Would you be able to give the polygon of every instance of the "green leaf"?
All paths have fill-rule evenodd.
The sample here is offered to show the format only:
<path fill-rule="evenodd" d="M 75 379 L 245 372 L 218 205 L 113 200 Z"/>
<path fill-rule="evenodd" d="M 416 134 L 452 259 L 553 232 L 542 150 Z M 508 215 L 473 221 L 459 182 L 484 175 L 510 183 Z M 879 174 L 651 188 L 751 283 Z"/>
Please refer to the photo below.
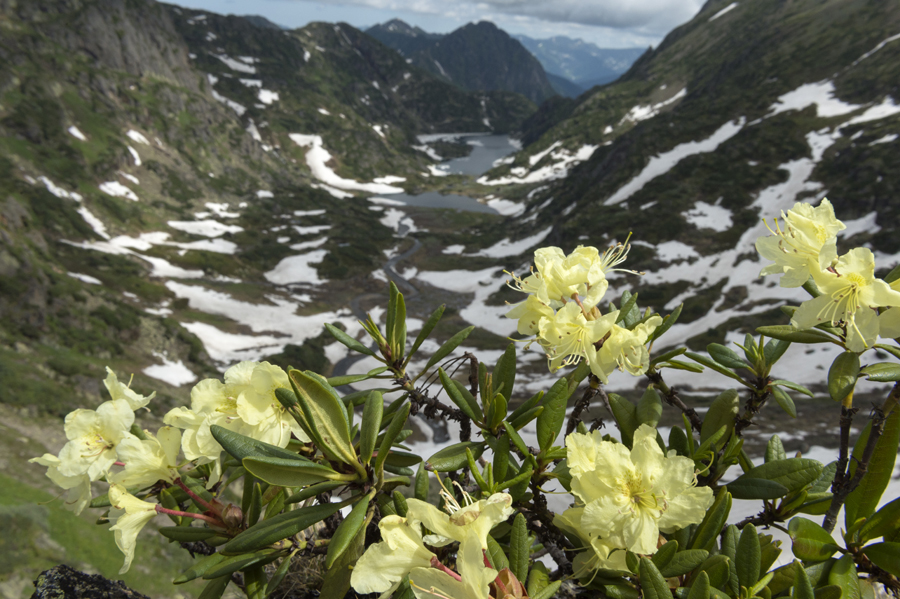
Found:
<path fill-rule="evenodd" d="M 481 421 L 480 411 L 476 401 L 467 388 L 456 381 L 451 379 L 440 367 L 438 373 L 443 387 L 447 394 L 456 406 L 467 416 L 476 423 Z"/>
<path fill-rule="evenodd" d="M 487 540 L 487 554 L 493 569 L 498 570 L 509 567 L 509 561 L 503 550 L 497 542 L 492 536 L 488 535 Z"/>
<path fill-rule="evenodd" d="M 648 387 L 638 402 L 636 414 L 639 422 L 655 428 L 660 420 L 662 412 L 662 401 L 657 391 L 652 387 Z"/>
<path fill-rule="evenodd" d="M 467 464 L 466 449 L 468 448 L 476 460 L 483 453 L 485 446 L 485 442 L 478 442 L 470 441 L 454 444 L 442 449 L 429 458 L 426 462 L 437 472 L 447 472 L 459 470 Z"/>
<path fill-rule="evenodd" d="M 693 352 L 686 352 L 685 356 L 723 375 L 738 381 L 743 384 L 744 382 L 742 378 L 731 370 L 719 364 L 707 356 Z"/>
<path fill-rule="evenodd" d="M 669 361 L 659 363 L 657 368 L 666 368 L 689 371 L 690 372 L 699 373 L 705 371 L 702 365 L 686 362 L 679 360 L 670 359 Z"/>
<path fill-rule="evenodd" d="M 378 454 L 373 468 L 376 473 L 380 472 L 384 465 L 394 443 L 407 421 L 411 406 L 409 402 L 406 402 L 398 408 L 385 432 L 378 450 Z"/>
<path fill-rule="evenodd" d="M 292 536 L 337 512 L 342 505 L 338 503 L 322 505 L 316 505 L 286 512 L 267 520 L 263 521 L 241 533 L 222 547 L 221 552 L 227 554 L 240 554 L 258 550 L 281 540 Z"/>
<path fill-rule="evenodd" d="M 810 562 L 820 562 L 828 559 L 839 549 L 833 537 L 823 528 L 810 520 L 800 517 L 795 517 L 789 523 L 789 531 L 792 541 L 792 549 L 795 556 L 802 560 Z"/>
<path fill-rule="evenodd" d="M 718 363 L 729 368 L 753 368 L 735 352 L 729 348 L 721 344 L 716 343 L 712 343 L 707 346 L 707 351 L 712 358 Z"/>
<path fill-rule="evenodd" d="M 671 313 L 664 318 L 662 324 L 653 331 L 647 340 L 651 342 L 659 338 L 673 326 L 677 321 L 683 309 L 683 302 Z"/>
<path fill-rule="evenodd" d="M 705 561 L 709 555 L 708 551 L 700 549 L 679 551 L 673 557 L 664 567 L 660 567 L 661 573 L 667 578 L 684 575 L 692 571 Z"/>
<path fill-rule="evenodd" d="M 499 483 L 505 481 L 508 471 L 510 452 L 510 439 L 507 432 L 497 438 L 495 445 L 491 448 L 494 452 L 494 457 L 491 463 L 491 467 L 494 481 Z"/>
<path fill-rule="evenodd" d="M 864 542 L 890 534 L 900 529 L 900 499 L 896 499 L 883 506 L 870 518 L 867 521 L 860 531 L 860 540 Z"/>
<path fill-rule="evenodd" d="M 395 362 L 402 359 L 405 349 L 407 330 L 405 301 L 403 296 L 397 289 L 395 284 L 391 281 L 391 296 L 388 309 L 386 330 L 388 342 L 392 350 L 396 349 L 396 354 L 391 357 Z"/>
<path fill-rule="evenodd" d="M 657 356 L 650 361 L 650 366 L 655 366 L 658 364 L 668 361 L 681 355 L 688 349 L 684 347 L 680 347 L 669 351 Z"/>
<path fill-rule="evenodd" d="M 896 542 L 884 542 L 866 546 L 862 551 L 874 564 L 896 577 L 900 577 L 900 543 Z"/>
<path fill-rule="evenodd" d="M 682 428 L 677 426 L 673 426 L 670 431 L 668 442 L 668 448 L 676 450 L 677 454 L 686 457 L 690 457 L 691 453 L 691 448 L 688 447 L 689 442 L 686 434 Z"/>
<path fill-rule="evenodd" d="M 792 399 L 788 393 L 781 388 L 773 385 L 772 391 L 776 401 L 783 411 L 793 418 L 797 417 L 796 407 Z"/>
<path fill-rule="evenodd" d="M 326 456 L 335 461 L 358 466 L 357 457 L 351 442 L 349 423 L 343 403 L 332 387 L 320 376 L 310 371 L 289 370 L 288 375 L 301 408 L 310 428 L 307 432 Z"/>
<path fill-rule="evenodd" d="M 535 594 L 531 595 L 531 599 L 551 599 L 556 596 L 556 594 L 560 587 L 563 581 L 556 581 L 551 583 L 550 583 Z"/>
<path fill-rule="evenodd" d="M 326 569 L 320 590 L 320 598 L 342 598 L 346 596 L 350 588 L 352 568 L 363 553 L 365 548 L 365 526 L 362 526 L 357 534 L 351 541 L 349 546 L 335 562 L 332 567 Z"/>
<path fill-rule="evenodd" d="M 231 580 L 231 576 L 225 576 L 209 581 L 205 586 L 198 599 L 219 599 L 224 593 Z"/>
<path fill-rule="evenodd" d="M 846 554 L 839 558 L 830 570 L 828 577 L 828 584 L 838 586 L 843 592 L 840 599 L 861 599 L 861 592 L 859 584 L 859 578 L 852 555 Z"/>
<path fill-rule="evenodd" d="M 817 329 L 799 329 L 789 325 L 778 325 L 774 326 L 763 326 L 756 329 L 756 333 L 775 339 L 785 341 L 809 344 L 833 342 L 835 338 Z"/>
<path fill-rule="evenodd" d="M 564 422 L 567 403 L 570 393 L 566 379 L 559 379 L 550 389 L 545 396 L 542 404 L 544 409 L 536 421 L 537 438 L 539 447 L 542 453 L 553 445 L 561 430 Z"/>
<path fill-rule="evenodd" d="M 510 479 L 501 483 L 499 489 L 501 491 L 514 487 L 530 479 L 533 473 L 532 465 L 525 465 L 517 475 Z M 515 499 L 517 495 L 516 493 L 511 493 Z"/>
<path fill-rule="evenodd" d="M 780 439 L 777 434 L 771 437 L 767 445 L 765 456 L 765 461 L 766 463 L 774 461 L 787 459 L 787 455 Z"/>
<path fill-rule="evenodd" d="M 422 501 L 426 501 L 427 500 L 430 483 L 428 473 L 425 467 L 425 462 L 420 464 L 420 465 L 415 478 L 414 497 Z"/>
<path fill-rule="evenodd" d="M 638 419 L 636 406 L 626 399 L 614 393 L 608 393 L 608 397 L 611 409 L 621 434 L 622 442 L 626 447 L 631 448 L 633 444 L 633 435 L 640 425 L 640 421 Z"/>
<path fill-rule="evenodd" d="M 549 571 L 545 565 L 540 561 L 536 561 L 530 570 L 527 581 L 527 592 L 528 596 L 533 598 L 542 590 L 549 585 Z"/>
<path fill-rule="evenodd" d="M 672 596 L 666 580 L 650 559 L 641 557 L 639 570 L 641 585 L 644 599 L 671 599 Z"/>
<path fill-rule="evenodd" d="M 327 382 L 332 388 L 355 383 L 370 379 L 387 371 L 389 369 L 383 366 L 374 369 L 364 374 L 349 375 L 327 378 Z"/>
<path fill-rule="evenodd" d="M 372 391 L 367 398 L 360 426 L 360 458 L 363 463 L 368 464 L 371 459 L 375 448 L 375 444 L 381 428 L 384 406 L 384 402 L 382 394 L 376 391 Z"/>
<path fill-rule="evenodd" d="M 812 398 L 815 395 L 809 389 L 802 385 L 787 380 L 777 379 L 779 380 L 772 381 L 769 385 L 779 385 L 799 392 Z"/>
<path fill-rule="evenodd" d="M 327 466 L 310 461 L 303 462 L 278 458 L 266 457 L 262 458 L 248 457 L 242 461 L 243 467 L 257 478 L 270 484 L 285 487 L 303 487 L 311 485 L 327 480 L 355 480 L 356 476 L 339 473 Z"/>
<path fill-rule="evenodd" d="M 735 564 L 739 585 L 749 588 L 756 584 L 760 577 L 761 548 L 757 531 L 752 524 L 748 524 L 743 529 L 738 543 Z"/>
<path fill-rule="evenodd" d="M 406 366 L 412 356 L 419 348 L 424 341 L 433 330 L 441 318 L 444 312 L 446 306 L 442 304 L 431 314 L 422 327 L 413 344 L 404 362 L 404 366 Z"/>
<path fill-rule="evenodd" d="M 285 505 L 289 504 L 298 503 L 315 496 L 335 489 L 346 484 L 344 481 L 324 481 L 310 486 L 291 495 L 285 500 Z"/>
<path fill-rule="evenodd" d="M 895 407 L 887 417 L 882 434 L 878 441 L 868 466 L 868 470 L 858 486 L 847 498 L 845 504 L 845 521 L 848 527 L 859 518 L 867 518 L 873 514 L 892 476 L 900 442 L 900 409 Z M 855 475 L 857 463 L 861 458 L 871 430 L 871 420 L 857 441 L 853 451 L 849 474 L 851 478 Z"/>
<path fill-rule="evenodd" d="M 814 460 L 803 458 L 792 458 L 765 463 L 752 469 L 727 485 L 727 487 L 734 497 L 740 499 L 776 499 L 790 493 L 801 489 L 818 478 L 823 470 L 822 464 Z"/>
<path fill-rule="evenodd" d="M 512 398 L 516 375 L 516 344 L 511 342 L 498 360 L 492 374 L 493 383 L 495 394 L 499 390 L 505 398 Z"/>
<path fill-rule="evenodd" d="M 274 549 L 266 549 L 255 552 L 228 557 L 206 571 L 203 576 L 204 579 L 212 579 L 229 575 L 252 565 L 269 563 L 285 554 L 283 551 Z"/>
<path fill-rule="evenodd" d="M 790 346 L 790 342 L 779 339 L 770 339 L 766 344 L 764 348 L 764 355 L 767 366 L 773 366 L 783 355 Z"/>
<path fill-rule="evenodd" d="M 711 593 L 711 587 L 709 578 L 706 572 L 702 572 L 696 578 L 687 595 L 687 599 L 710 599 Z"/>
<path fill-rule="evenodd" d="M 534 395 L 522 404 L 511 413 L 508 420 L 512 423 L 525 414 L 535 409 L 543 397 L 545 392 L 540 391 Z"/>
<path fill-rule="evenodd" d="M 678 541 L 672 540 L 661 546 L 651 558 L 655 566 L 661 571 L 672 559 L 678 549 Z"/>
<path fill-rule="evenodd" d="M 713 504 L 707 512 L 703 520 L 698 526 L 688 546 L 689 549 L 702 549 L 708 551 L 712 550 L 721 531 L 729 515 L 732 503 L 732 497 L 727 488 L 721 487 Z"/>
<path fill-rule="evenodd" d="M 510 559 L 510 569 L 519 581 L 527 581 L 529 560 L 532 541 L 528 531 L 526 521 L 524 515 L 520 513 L 515 516 L 512 527 L 509 544 L 510 550 L 509 561 Z"/>
<path fill-rule="evenodd" d="M 269 581 L 266 587 L 265 595 L 267 597 L 271 596 L 285 578 L 290 568 L 292 560 L 293 554 L 291 554 L 284 559 L 278 567 Z"/>
<path fill-rule="evenodd" d="M 326 569 L 331 569 L 336 560 L 342 556 L 364 525 L 371 498 L 374 493 L 374 489 L 354 505 L 350 512 L 340 524 L 329 542 L 325 565 Z"/>
<path fill-rule="evenodd" d="M 861 374 L 867 376 L 868 380 L 879 382 L 892 382 L 900 380 L 900 364 L 885 362 L 868 365 L 860 371 Z"/>
<path fill-rule="evenodd" d="M 324 326 L 329 333 L 338 341 L 350 349 L 359 353 L 371 356 L 376 356 L 375 352 L 374 352 L 360 342 L 346 334 L 345 332 L 331 324 L 327 323 Z"/>
<path fill-rule="evenodd" d="M 799 561 L 795 561 L 794 564 L 795 572 L 793 590 L 790 596 L 795 599 L 815 599 L 812 585 L 806 572 L 802 565 Z"/>
<path fill-rule="evenodd" d="M 168 538 L 180 542 L 193 542 L 205 540 L 220 534 L 216 531 L 205 527 L 177 526 L 159 527 L 159 533 Z"/>
<path fill-rule="evenodd" d="M 475 327 L 471 326 L 459 332 L 449 339 L 431 356 L 426 365 L 415 378 L 413 382 L 420 376 L 429 370 L 433 366 L 441 361 L 462 343 L 471 333 Z"/>
<path fill-rule="evenodd" d="M 734 427 L 735 418 L 739 412 L 740 403 L 738 392 L 734 389 L 728 389 L 719 394 L 711 404 L 709 409 L 704 418 L 700 434 L 700 439 L 701 443 L 706 441 L 724 425 L 726 428 L 726 434 L 720 439 L 719 446 L 724 445 L 725 441 Z"/>
<path fill-rule="evenodd" d="M 226 556 L 220 553 L 215 553 L 208 556 L 202 557 L 180 575 L 173 580 L 173 584 L 177 585 L 182 584 L 203 576 L 209 570 L 225 560 Z"/>
<path fill-rule="evenodd" d="M 285 449 L 259 441 L 224 428 L 218 425 L 211 425 L 210 429 L 213 436 L 216 440 L 231 456 L 240 461 L 247 457 L 273 457 L 301 461 L 309 461 L 297 454 Z"/>
<path fill-rule="evenodd" d="M 689 582 L 692 584 L 700 574 L 705 572 L 709 577 L 711 587 L 717 589 L 723 589 L 729 580 L 730 572 L 730 561 L 725 555 L 710 555 L 694 572 Z"/>
<path fill-rule="evenodd" d="M 519 430 L 542 414 L 545 409 L 545 406 L 537 406 L 523 413 L 514 419 L 510 415 L 509 420 L 510 424 L 517 430 Z"/>
<path fill-rule="evenodd" d="M 831 397 L 836 401 L 841 401 L 853 390 L 857 381 L 860 369 L 859 355 L 849 351 L 845 351 L 837 356 L 830 367 L 828 375 L 828 387 Z"/>
<path fill-rule="evenodd" d="M 875 344 L 874 347 L 881 350 L 885 351 L 897 358 L 900 359 L 900 348 L 895 345 L 879 344 Z"/>

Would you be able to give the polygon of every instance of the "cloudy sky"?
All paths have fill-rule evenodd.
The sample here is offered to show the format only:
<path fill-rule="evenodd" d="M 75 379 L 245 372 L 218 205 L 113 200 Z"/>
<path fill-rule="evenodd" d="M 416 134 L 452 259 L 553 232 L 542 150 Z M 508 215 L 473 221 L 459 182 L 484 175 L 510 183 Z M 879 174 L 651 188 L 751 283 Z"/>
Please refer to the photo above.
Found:
<path fill-rule="evenodd" d="M 620 48 L 656 46 L 669 31 L 693 17 L 703 5 L 703 0 L 337 0 L 319 2 L 305 0 L 168 0 L 180 5 L 224 14 L 261 15 L 283 26 L 300 27 L 312 21 L 345 22 L 362 29 L 397 17 L 431 32 L 446 33 L 471 21 L 490 20 L 509 33 L 526 35 L 538 39 L 560 35 L 583 39 L 604 48 Z"/>

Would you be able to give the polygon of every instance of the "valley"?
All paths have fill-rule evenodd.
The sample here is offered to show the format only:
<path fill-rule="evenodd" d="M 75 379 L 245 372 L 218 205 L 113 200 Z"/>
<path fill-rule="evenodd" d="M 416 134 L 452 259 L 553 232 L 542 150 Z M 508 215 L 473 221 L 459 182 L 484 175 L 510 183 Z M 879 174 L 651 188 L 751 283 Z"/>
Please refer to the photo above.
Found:
<path fill-rule="evenodd" d="M 365 373 L 377 365 L 369 358 L 357 359 L 323 330 L 327 322 L 360 339 L 365 314 L 384 324 L 388 279 L 404 292 L 413 336 L 438 304 L 447 304 L 445 315 L 421 356 L 466 326 L 477 327 L 457 353 L 469 351 L 491 365 L 518 333 L 505 314 L 522 297 L 506 286 L 507 272 L 526 273 L 539 246 L 608 246 L 632 237 L 627 267 L 646 274 L 613 273 L 607 298 L 618 303 L 623 290 L 638 292 L 640 305 L 667 314 L 683 303 L 682 316 L 653 352 L 683 344 L 702 352 L 709 343 L 740 342 L 758 326 L 789 322 L 779 307 L 799 304 L 804 293 L 758 276 L 763 265 L 753 246 L 769 221 L 798 202 L 829 198 L 845 224 L 838 250 L 862 245 L 873 249 L 881 277 L 900 262 L 900 7 L 890 3 L 711 1 L 689 21 L 608 83 L 567 98 L 555 94 L 536 57 L 522 58 L 523 71 L 490 90 L 478 78 L 456 81 L 474 62 L 452 65 L 427 42 L 401 53 L 347 24 L 314 23 L 293 31 L 258 26 L 254 21 L 152 2 L 152 0 L 0 3 L 0 404 L 5 424 L 0 456 L 12 489 L 0 502 L 4 517 L 22 528 L 26 543 L 3 549 L 22 558 L 0 575 L 3 597 L 27 596 L 28 581 L 17 573 L 76 556 L 83 519 L 58 534 L 37 523 L 59 507 L 25 508 L 22 497 L 50 500 L 42 469 L 25 460 L 61 448 L 60 419 L 75 407 L 94 407 L 106 397 L 101 382 L 108 365 L 142 394 L 158 392 L 141 425 L 155 427 L 168 409 L 188 402 L 192 385 L 242 360 L 266 360 L 331 375 Z M 814 400 L 792 393 L 804 428 L 783 436 L 788 452 L 824 452 L 836 426 L 824 381 L 837 347 L 821 343 L 786 355 L 777 374 L 815 390 Z M 730 383 L 725 377 L 667 369 L 666 381 L 702 407 Z M 521 352 L 517 393 L 531 395 L 556 381 L 537 345 Z M 172 547 L 148 548 L 147 571 L 131 572 L 125 582 L 156 597 L 171 596 L 171 586 L 156 575 Z M 766 437 L 789 426 L 776 405 L 747 441 L 758 452 Z M 424 455 L 455 435 L 421 421 L 413 441 Z M 608 389 L 633 397 L 646 382 L 615 372 Z M 480 29 L 473 27 L 457 37 L 477 59 Z M 883 396 L 885 384 L 860 381 L 859 397 Z M 502 31 L 483 32 L 494 49 L 516 41 Z M 105 554 L 87 566 L 111 576 L 113 561 Z M 344 393 L 367 388 L 367 381 L 340 389 Z M 610 418 L 596 406 L 591 416 Z"/>

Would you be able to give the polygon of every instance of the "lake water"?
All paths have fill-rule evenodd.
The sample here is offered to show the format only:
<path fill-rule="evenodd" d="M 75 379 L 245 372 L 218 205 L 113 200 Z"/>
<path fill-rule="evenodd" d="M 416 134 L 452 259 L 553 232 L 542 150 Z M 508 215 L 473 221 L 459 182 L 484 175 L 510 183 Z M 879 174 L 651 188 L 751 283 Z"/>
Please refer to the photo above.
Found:
<path fill-rule="evenodd" d="M 419 136 L 419 142 L 424 143 L 441 140 L 462 140 L 473 148 L 469 156 L 448 160 L 439 164 L 436 168 L 449 174 L 461 174 L 477 176 L 491 169 L 496 161 L 507 156 L 521 148 L 518 142 L 507 135 L 455 133 L 457 134 L 432 134 Z M 496 210 L 470 197 L 453 194 L 442 194 L 438 192 L 427 192 L 419 195 L 397 194 L 384 195 L 385 198 L 410 206 L 434 208 L 447 208 L 468 211 L 492 213 L 497 214 Z"/>

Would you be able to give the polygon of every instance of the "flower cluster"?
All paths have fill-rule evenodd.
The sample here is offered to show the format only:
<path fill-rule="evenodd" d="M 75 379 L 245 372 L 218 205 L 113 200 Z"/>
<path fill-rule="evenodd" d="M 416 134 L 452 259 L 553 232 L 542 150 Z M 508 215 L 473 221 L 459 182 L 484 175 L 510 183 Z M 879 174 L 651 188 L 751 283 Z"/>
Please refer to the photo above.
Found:
<path fill-rule="evenodd" d="M 221 471 L 220 455 L 223 449 L 211 434 L 210 427 L 216 425 L 258 440 L 281 447 L 286 447 L 293 433 L 300 440 L 308 442 L 309 438 L 276 398 L 275 393 L 276 388 L 291 388 L 287 375 L 283 369 L 267 362 L 244 361 L 230 368 L 224 373 L 224 382 L 214 379 L 207 379 L 198 383 L 191 391 L 191 408 L 183 407 L 173 408 L 164 418 L 165 424 L 184 430 L 181 449 L 188 460 L 196 460 L 198 465 L 213 463 L 214 475 L 210 477 L 210 486 L 218 481 Z"/>
<path fill-rule="evenodd" d="M 47 467 L 47 476 L 57 485 L 68 492 L 66 505 L 78 515 L 92 501 L 91 482 L 104 481 L 110 484 L 108 494 L 112 506 L 109 517 L 119 547 L 126 557 L 120 574 L 128 570 L 134 555 L 136 538 L 141 528 L 163 509 L 158 504 L 139 499 L 136 494 L 148 498 L 151 487 L 180 483 L 181 471 L 196 465 L 211 464 L 209 482 L 210 488 L 219 481 L 221 474 L 221 447 L 211 434 L 210 425 L 216 424 L 259 440 L 286 448 L 293 432 L 300 439 L 307 440 L 295 421 L 287 414 L 275 397 L 275 388 L 290 386 L 286 372 L 266 362 L 242 362 L 227 370 L 224 383 L 214 379 L 201 380 L 191 391 L 192 408 L 174 408 L 164 418 L 165 425 L 154 434 L 135 427 L 135 411 L 148 405 L 155 394 L 143 397 L 121 382 L 109 367 L 105 385 L 111 398 L 95 410 L 77 409 L 65 418 L 65 431 L 68 441 L 57 456 L 48 453 L 31 461 Z"/>
<path fill-rule="evenodd" d="M 875 262 L 873 252 L 867 248 L 855 248 L 842 255 L 837 256 L 836 241 L 838 232 L 847 227 L 834 216 L 833 206 L 824 198 L 818 207 L 805 203 L 797 203 L 786 213 L 782 212 L 782 224 L 774 218 L 774 230 L 770 228 L 772 235 L 758 238 L 756 244 L 757 251 L 765 258 L 775 262 L 761 270 L 760 275 L 781 274 L 781 287 L 797 287 L 803 285 L 811 278 L 821 294 L 803 303 L 794 314 L 791 323 L 798 328 L 809 328 L 822 324 L 842 327 L 847 348 L 852 351 L 860 352 L 872 346 L 879 336 L 893 338 L 900 336 L 900 290 L 875 276 Z M 879 312 L 878 308 L 891 308 Z"/>
<path fill-rule="evenodd" d="M 497 571 L 485 565 L 484 556 L 489 532 L 495 525 L 508 519 L 513 513 L 511 496 L 503 492 L 476 502 L 463 492 L 466 505 L 459 505 L 450 493 L 444 491 L 446 513 L 429 504 L 415 499 L 409 499 L 406 517 L 386 516 L 379 523 L 383 541 L 369 547 L 359 560 L 352 572 L 351 585 L 359 593 L 381 593 L 382 598 L 390 597 L 407 574 L 417 599 L 432 599 L 437 596 L 458 599 L 489 599 L 489 586 L 499 576 Z M 435 554 L 426 545 L 437 548 L 454 542 L 460 542 L 455 572 L 440 563 Z M 423 527 L 432 534 L 423 534 Z"/>
<path fill-rule="evenodd" d="M 603 440 L 598 430 L 588 434 L 572 433 L 566 439 L 568 464 L 572 478 L 571 489 L 577 500 L 576 505 L 554 519 L 556 526 L 582 540 L 586 549 L 577 556 L 574 564 L 576 577 L 597 569 L 626 570 L 625 550 L 649 556 L 657 551 L 661 533 L 670 533 L 702 520 L 713 501 L 712 488 L 696 486 L 694 460 L 676 455 L 673 449 L 666 456 L 657 442 L 657 429 L 643 424 L 635 432 L 631 451 L 623 444 Z"/>
<path fill-rule="evenodd" d="M 650 359 L 645 344 L 652 333 L 663 321 L 658 315 L 651 316 L 630 329 L 619 325 L 619 309 L 602 314 L 599 304 L 608 289 L 607 273 L 618 270 L 640 274 L 615 267 L 624 261 L 630 248 L 629 244 L 618 244 L 602 254 L 594 247 L 578 246 L 568 257 L 557 247 L 541 248 L 535 252 L 535 267 L 525 279 L 514 276 L 509 287 L 528 294 L 526 300 L 515 305 L 505 316 L 518 320 L 518 333 L 533 336 L 546 353 L 552 370 L 577 363 L 583 358 L 587 360 L 593 374 L 605 383 L 615 368 L 637 375 L 645 373 Z"/>

